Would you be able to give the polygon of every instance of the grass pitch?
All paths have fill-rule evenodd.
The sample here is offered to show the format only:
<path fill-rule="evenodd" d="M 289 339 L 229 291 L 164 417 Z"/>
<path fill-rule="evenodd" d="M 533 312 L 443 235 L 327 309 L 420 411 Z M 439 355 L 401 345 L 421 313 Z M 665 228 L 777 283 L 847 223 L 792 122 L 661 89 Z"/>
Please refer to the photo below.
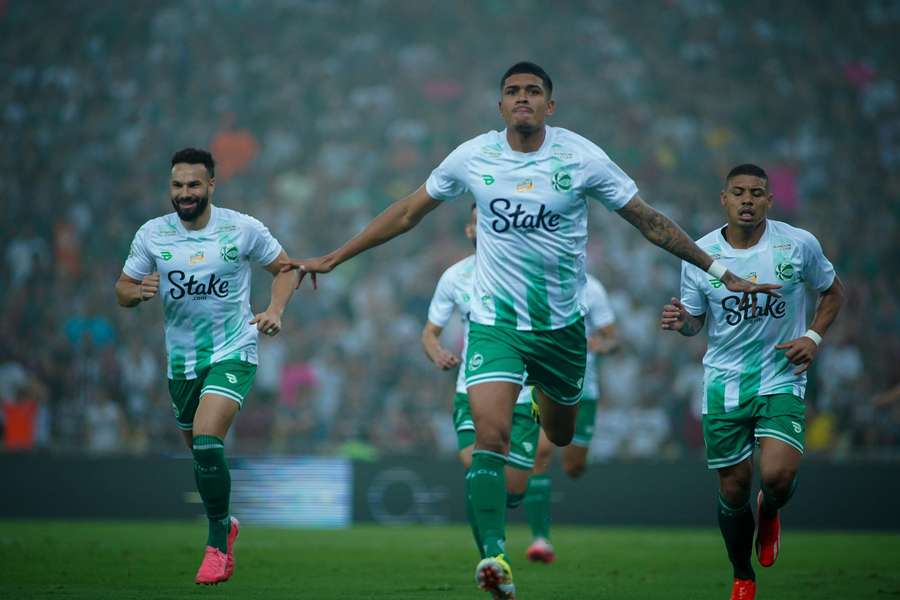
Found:
<path fill-rule="evenodd" d="M 466 526 L 355 527 L 340 531 L 302 530 L 243 526 L 236 548 L 236 572 L 231 581 L 215 587 L 198 587 L 192 582 L 205 542 L 205 523 L 0 521 L 0 598 L 14 600 L 30 598 L 74 599 L 225 598 L 301 599 L 488 600 L 488 595 L 476 590 L 473 577 L 477 556 Z M 522 556 L 529 537 L 525 527 L 513 526 L 508 539 L 519 600 L 632 599 L 725 600 L 730 594 L 730 568 L 717 530 L 557 527 L 552 534 L 559 558 L 553 565 L 530 564 Z M 850 534 L 801 532 L 786 530 L 779 562 L 771 569 L 758 568 L 759 599 L 851 598 L 855 600 L 900 598 L 900 536 L 893 534 Z"/>

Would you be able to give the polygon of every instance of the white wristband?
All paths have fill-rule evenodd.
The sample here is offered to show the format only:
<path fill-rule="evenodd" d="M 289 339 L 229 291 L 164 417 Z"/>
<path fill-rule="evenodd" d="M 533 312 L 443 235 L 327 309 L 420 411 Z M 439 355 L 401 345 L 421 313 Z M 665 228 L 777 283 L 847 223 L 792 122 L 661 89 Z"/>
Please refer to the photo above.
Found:
<path fill-rule="evenodd" d="M 717 260 L 713 260 L 713 261 L 707 270 L 708 273 L 717 279 L 721 279 L 727 271 L 727 269 L 721 262 Z"/>
<path fill-rule="evenodd" d="M 811 339 L 818 347 L 822 341 L 822 337 L 818 333 L 811 329 L 809 329 L 802 335 Z"/>

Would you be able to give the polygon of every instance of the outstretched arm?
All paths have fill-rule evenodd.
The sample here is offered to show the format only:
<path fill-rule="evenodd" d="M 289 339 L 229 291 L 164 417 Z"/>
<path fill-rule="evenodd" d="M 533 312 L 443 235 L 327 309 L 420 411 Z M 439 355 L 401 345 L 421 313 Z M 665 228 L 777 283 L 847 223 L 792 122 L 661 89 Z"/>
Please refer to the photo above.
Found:
<path fill-rule="evenodd" d="M 627 204 L 617 211 L 622 217 L 638 229 L 647 240 L 676 256 L 698 267 L 704 271 L 708 271 L 713 262 L 712 258 L 697 245 L 677 224 L 642 200 L 639 195 L 635 195 Z M 749 293 L 771 293 L 782 286 L 774 284 L 754 284 L 735 275 L 728 270 L 718 278 L 730 291 Z"/>
<path fill-rule="evenodd" d="M 637 228 L 647 240 L 665 250 L 705 271 L 710 267 L 713 259 L 705 252 L 675 223 L 665 215 L 646 203 L 639 195 L 635 195 L 627 204 L 617 211 L 623 218 Z"/>
<path fill-rule="evenodd" d="M 299 269 L 301 281 L 305 273 L 312 273 L 314 283 L 316 273 L 328 273 L 340 264 L 369 249 L 384 243 L 416 226 L 426 214 L 442 203 L 432 198 L 427 194 L 424 184 L 410 195 L 393 203 L 381 213 L 358 234 L 333 252 L 319 258 L 286 261 L 284 269 Z"/>
<path fill-rule="evenodd" d="M 844 297 L 844 286 L 836 275 L 834 281 L 830 287 L 820 294 L 813 320 L 807 333 L 795 339 L 776 345 L 776 349 L 785 350 L 785 356 L 792 364 L 799 365 L 794 374 L 800 374 L 807 370 L 817 354 L 819 342 L 835 319 L 843 303 Z"/>
<path fill-rule="evenodd" d="M 265 311 L 255 315 L 249 323 L 256 325 L 258 330 L 266 335 L 275 336 L 281 329 L 283 312 L 294 291 L 299 283 L 300 275 L 295 271 L 280 272 L 283 265 L 290 259 L 283 249 L 278 257 L 264 268 L 274 276 L 272 284 L 270 304 Z"/>

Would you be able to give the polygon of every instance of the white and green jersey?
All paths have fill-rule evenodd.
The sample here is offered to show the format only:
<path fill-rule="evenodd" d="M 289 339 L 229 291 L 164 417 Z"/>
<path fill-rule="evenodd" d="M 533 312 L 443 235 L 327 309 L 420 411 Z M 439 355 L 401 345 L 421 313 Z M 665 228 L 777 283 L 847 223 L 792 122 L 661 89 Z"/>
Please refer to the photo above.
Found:
<path fill-rule="evenodd" d="M 449 321 L 454 311 L 459 312 L 464 328 L 464 343 L 461 355 L 465 358 L 466 354 L 476 258 L 475 254 L 471 255 L 449 267 L 440 278 L 428 310 L 428 321 L 439 327 L 444 328 Z M 465 380 L 465 366 L 464 361 L 459 367 L 456 385 L 456 393 L 467 394 Z M 531 403 L 531 386 L 523 387 L 516 404 Z"/>
<path fill-rule="evenodd" d="M 615 319 L 606 289 L 598 279 L 590 274 L 586 274 L 586 285 L 582 288 L 579 298 L 585 314 L 585 322 L 586 336 L 590 336 L 596 330 L 614 323 Z M 588 352 L 586 362 L 586 369 L 583 390 L 583 399 L 595 400 L 599 398 L 599 384 L 597 375 L 596 354 Z"/>
<path fill-rule="evenodd" d="M 708 349 L 703 360 L 705 370 L 703 414 L 721 414 L 736 409 L 755 396 L 786 393 L 804 397 L 807 373 L 796 375 L 783 350 L 775 350 L 774 345 L 801 337 L 806 330 L 806 283 L 819 293 L 827 290 L 834 281 L 835 273 L 832 265 L 824 255 L 819 241 L 809 232 L 778 221 L 767 220 L 765 232 L 757 244 L 749 249 L 734 249 L 724 238 L 719 228 L 697 241 L 699 246 L 735 274 L 753 282 L 781 284 L 781 298 L 759 294 L 755 312 L 750 303 L 743 306 L 741 294 L 730 291 L 717 279 L 689 263 L 682 262 L 681 301 L 691 315 L 698 316 L 705 313 L 708 331 Z"/>
<path fill-rule="evenodd" d="M 144 223 L 135 236 L 122 272 L 136 280 L 155 272 L 160 274 L 159 293 L 162 297 L 165 317 L 165 335 L 168 358 L 168 378 L 173 379 L 195 379 L 198 370 L 225 359 L 239 359 L 253 364 L 257 363 L 257 328 L 249 323 L 253 316 L 250 305 L 251 262 L 267 266 L 278 257 L 283 249 L 264 225 L 254 218 L 233 210 L 212 206 L 210 220 L 204 229 L 196 231 L 186 229 L 175 212 Z"/>
<path fill-rule="evenodd" d="M 478 213 L 478 238 L 471 319 L 475 323 L 536 331 L 554 330 L 572 324 L 583 315 L 576 295 L 585 282 L 584 261 L 587 236 L 588 198 L 598 199 L 608 210 L 616 210 L 624 206 L 637 192 L 636 184 L 598 147 L 587 139 L 565 129 L 547 126 L 544 143 L 537 151 L 529 153 L 515 152 L 508 146 L 505 130 L 485 133 L 460 145 L 432 172 L 426 183 L 427 195 L 438 200 L 450 200 L 470 191 L 475 197 Z"/>

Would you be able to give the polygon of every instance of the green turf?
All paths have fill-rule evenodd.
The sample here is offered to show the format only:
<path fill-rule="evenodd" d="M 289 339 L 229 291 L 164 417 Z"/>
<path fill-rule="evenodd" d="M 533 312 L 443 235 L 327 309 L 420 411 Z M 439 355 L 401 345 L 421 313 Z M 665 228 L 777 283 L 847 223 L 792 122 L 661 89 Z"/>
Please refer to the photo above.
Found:
<path fill-rule="evenodd" d="M 0 598 L 104 599 L 161 598 L 367 599 L 418 600 L 459 599 L 488 600 L 488 596 L 474 587 L 473 575 L 476 556 L 467 527 L 396 527 L 358 526 L 346 531 L 320 531 L 243 527 L 237 546 L 237 569 L 231 581 L 213 588 L 195 586 L 192 582 L 206 536 L 203 523 L 17 522 L 0 522 Z M 722 600 L 729 597 L 730 571 L 717 530 L 594 528 L 555 528 L 554 539 L 559 558 L 552 566 L 528 564 L 522 556 L 528 538 L 524 527 L 512 527 L 509 541 L 519 600 L 632 599 Z M 758 569 L 759 599 L 900 599 L 900 537 L 895 534 L 847 534 L 787 532 L 778 565 L 769 570 Z"/>

